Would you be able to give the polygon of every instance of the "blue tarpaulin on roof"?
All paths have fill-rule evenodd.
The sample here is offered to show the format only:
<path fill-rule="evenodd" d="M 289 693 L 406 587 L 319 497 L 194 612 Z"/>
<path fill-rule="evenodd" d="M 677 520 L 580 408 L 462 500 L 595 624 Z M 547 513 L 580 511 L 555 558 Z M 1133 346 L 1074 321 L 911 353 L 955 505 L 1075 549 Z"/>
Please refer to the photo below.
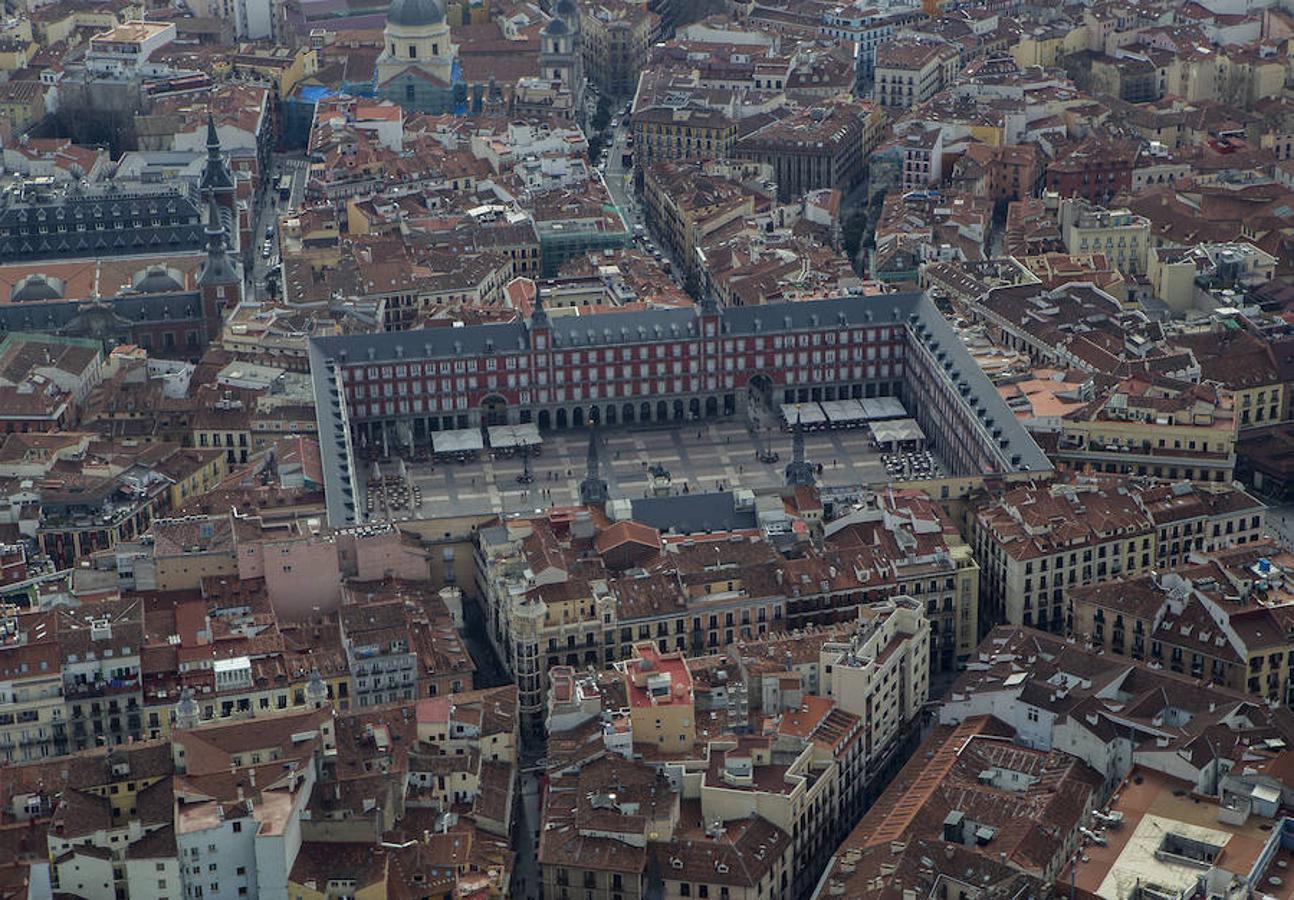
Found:
<path fill-rule="evenodd" d="M 298 93 L 299 100 L 309 103 L 315 103 L 324 98 L 335 95 L 335 92 L 324 86 L 320 85 L 306 85 L 301 87 Z"/>

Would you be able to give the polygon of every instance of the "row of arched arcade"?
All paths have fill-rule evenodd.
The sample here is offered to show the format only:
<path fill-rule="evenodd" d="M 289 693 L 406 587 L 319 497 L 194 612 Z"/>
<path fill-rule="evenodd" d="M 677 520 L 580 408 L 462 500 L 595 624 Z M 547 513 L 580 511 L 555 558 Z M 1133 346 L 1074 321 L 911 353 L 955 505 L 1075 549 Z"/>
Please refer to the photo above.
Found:
<path fill-rule="evenodd" d="M 732 393 L 719 396 L 695 397 L 686 400 L 682 399 L 585 405 L 540 410 L 534 418 L 540 430 L 578 428 L 588 425 L 612 425 L 659 422 L 684 422 L 733 415 L 737 410 L 736 397 Z"/>
<path fill-rule="evenodd" d="M 685 423 L 743 414 L 752 409 L 773 412 L 779 403 L 803 403 L 886 396 L 903 396 L 902 381 L 872 381 L 861 383 L 787 387 L 774 385 L 768 374 L 754 374 L 743 391 L 668 398 L 576 403 L 538 407 L 523 407 L 511 404 L 501 395 L 491 393 L 475 408 L 381 420 L 354 421 L 354 437 L 361 446 L 385 442 L 400 444 L 425 443 L 436 432 L 511 424 L 536 424 L 540 431 L 579 429 L 592 425 L 609 426 L 660 423 Z"/>

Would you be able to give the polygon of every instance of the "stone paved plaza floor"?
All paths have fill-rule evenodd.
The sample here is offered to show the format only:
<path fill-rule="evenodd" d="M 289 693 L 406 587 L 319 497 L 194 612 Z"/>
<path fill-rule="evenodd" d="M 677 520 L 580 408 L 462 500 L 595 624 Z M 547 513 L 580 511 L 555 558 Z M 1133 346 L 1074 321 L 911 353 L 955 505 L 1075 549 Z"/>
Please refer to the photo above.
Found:
<path fill-rule="evenodd" d="M 649 488 L 649 467 L 658 463 L 670 471 L 674 490 L 707 491 L 738 486 L 758 490 L 782 485 L 783 469 L 791 455 L 791 434 L 777 429 L 755 433 L 743 418 L 675 426 L 635 426 L 608 428 L 598 431 L 600 467 L 612 497 L 643 497 Z M 528 486 L 516 482 L 525 465 L 520 457 L 491 460 L 487 449 L 478 461 L 463 463 L 410 463 L 408 471 L 421 493 L 421 507 L 395 511 L 394 518 L 433 518 L 449 515 L 519 512 L 578 502 L 578 485 L 585 472 L 588 441 L 588 431 L 546 432 L 541 455 L 530 460 L 534 481 Z M 878 454 L 869 448 L 866 429 L 809 433 L 805 439 L 808 461 L 824 466 L 818 482 L 829 487 L 885 482 L 886 475 Z M 756 456 L 765 439 L 781 457 L 776 463 L 762 464 Z M 379 506 L 374 508 L 374 521 L 383 519 Z"/>

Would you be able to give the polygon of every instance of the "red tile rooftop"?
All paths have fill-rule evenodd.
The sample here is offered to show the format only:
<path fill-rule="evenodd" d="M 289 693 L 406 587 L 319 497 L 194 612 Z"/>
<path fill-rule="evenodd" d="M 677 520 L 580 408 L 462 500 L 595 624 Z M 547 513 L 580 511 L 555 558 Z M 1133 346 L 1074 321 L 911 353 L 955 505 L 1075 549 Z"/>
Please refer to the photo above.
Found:
<path fill-rule="evenodd" d="M 448 723 L 450 715 L 450 697 L 438 697 L 420 700 L 416 707 L 416 719 L 419 724 L 428 723 Z"/>
<path fill-rule="evenodd" d="M 830 714 L 836 704 L 832 699 L 813 695 L 805 696 L 801 709 L 788 712 L 784 715 L 779 726 L 779 733 L 807 739 Z"/>
<path fill-rule="evenodd" d="M 661 655 L 654 645 L 644 644 L 636 648 L 640 657 L 626 663 L 626 688 L 631 705 L 636 708 L 677 704 L 684 705 L 692 703 L 692 680 L 685 661 L 681 654 L 673 653 Z M 668 675 L 668 681 L 656 679 L 662 675 Z M 669 690 L 661 694 L 662 688 L 667 685 Z"/>

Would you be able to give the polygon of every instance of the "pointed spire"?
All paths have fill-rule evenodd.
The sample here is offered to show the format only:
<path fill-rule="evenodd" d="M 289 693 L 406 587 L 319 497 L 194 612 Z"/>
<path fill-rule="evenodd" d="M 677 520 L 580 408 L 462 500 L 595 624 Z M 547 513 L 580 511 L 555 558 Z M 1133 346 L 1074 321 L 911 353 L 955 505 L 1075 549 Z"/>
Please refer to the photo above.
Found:
<path fill-rule="evenodd" d="M 227 246 L 226 241 L 226 230 L 220 214 L 220 210 L 213 195 L 208 197 L 208 221 L 205 227 L 205 232 L 208 238 L 207 245 L 208 255 L 224 255 Z"/>
<path fill-rule="evenodd" d="M 579 487 L 581 502 L 586 505 L 598 505 L 605 504 L 608 498 L 608 484 L 600 475 L 600 462 L 595 429 L 590 424 L 588 445 L 586 459 L 586 474 Z"/>
<path fill-rule="evenodd" d="M 201 181 L 201 189 L 209 195 L 216 191 L 229 192 L 234 189 L 234 181 L 222 153 L 213 113 L 209 109 L 207 121 L 207 158 Z"/>
<path fill-rule="evenodd" d="M 709 290 L 705 290 L 700 305 L 700 312 L 701 316 L 716 316 L 720 314 L 720 309 L 716 298 L 713 292 Z"/>
<path fill-rule="evenodd" d="M 207 239 L 207 258 L 199 274 L 198 281 L 200 285 L 241 283 L 242 277 L 234 259 L 228 254 L 229 242 L 220 207 L 217 203 L 214 194 L 208 194 L 208 221 L 205 228 Z"/>
<path fill-rule="evenodd" d="M 532 330 L 541 329 L 546 329 L 550 327 L 549 319 L 543 305 L 542 290 L 538 284 L 535 284 L 535 299 L 531 319 L 531 326 Z"/>
<path fill-rule="evenodd" d="M 792 459 L 785 468 L 785 479 L 788 486 L 812 486 L 816 481 L 814 467 L 806 459 L 803 431 L 800 413 L 797 406 L 796 418 L 793 424 Z"/>

